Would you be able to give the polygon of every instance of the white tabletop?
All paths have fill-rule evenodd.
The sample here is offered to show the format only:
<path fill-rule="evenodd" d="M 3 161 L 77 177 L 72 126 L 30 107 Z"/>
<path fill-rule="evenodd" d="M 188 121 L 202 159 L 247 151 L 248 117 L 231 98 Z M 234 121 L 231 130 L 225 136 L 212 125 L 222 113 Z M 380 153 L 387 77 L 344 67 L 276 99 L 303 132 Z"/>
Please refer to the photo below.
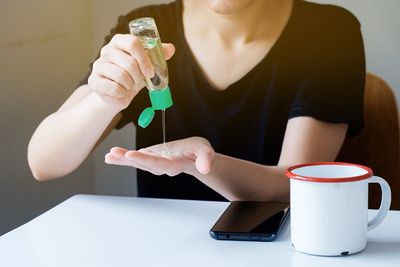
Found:
<path fill-rule="evenodd" d="M 391 210 L 384 223 L 368 234 L 369 243 L 366 249 L 358 254 L 342 257 L 320 257 L 303 254 L 294 250 L 290 243 L 290 227 L 286 226 L 280 237 L 275 242 L 216 241 L 209 236 L 208 231 L 227 206 L 226 202 L 193 201 L 80 195 L 71 198 L 26 224 L 0 237 L 0 266 L 70 266 L 97 266 L 139 266 L 303 266 L 307 267 L 352 266 L 386 266 L 400 266 L 400 212 Z"/>

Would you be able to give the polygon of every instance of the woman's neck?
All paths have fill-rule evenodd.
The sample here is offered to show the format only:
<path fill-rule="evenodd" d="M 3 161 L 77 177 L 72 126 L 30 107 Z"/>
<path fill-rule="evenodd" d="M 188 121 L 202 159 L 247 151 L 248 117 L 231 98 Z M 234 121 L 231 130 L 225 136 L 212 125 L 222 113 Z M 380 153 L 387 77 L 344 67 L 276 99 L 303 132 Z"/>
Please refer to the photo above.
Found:
<path fill-rule="evenodd" d="M 281 24 L 284 19 L 286 24 L 292 9 L 292 0 L 256 0 L 251 2 L 239 10 L 224 12 L 211 8 L 202 0 L 184 0 L 184 6 L 186 14 L 190 14 L 190 21 L 192 28 L 196 28 L 204 37 L 219 41 L 223 45 L 229 47 L 233 47 L 237 45 L 242 45 L 253 41 L 266 39 L 274 34 L 275 24 Z M 265 25 L 262 27 L 259 25 Z"/>

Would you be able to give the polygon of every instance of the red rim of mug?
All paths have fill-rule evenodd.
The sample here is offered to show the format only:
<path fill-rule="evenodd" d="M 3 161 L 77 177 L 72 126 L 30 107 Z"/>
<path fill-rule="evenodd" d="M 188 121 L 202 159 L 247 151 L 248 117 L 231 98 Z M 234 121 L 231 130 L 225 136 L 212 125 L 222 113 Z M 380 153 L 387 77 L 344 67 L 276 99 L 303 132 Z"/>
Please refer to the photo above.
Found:
<path fill-rule="evenodd" d="M 365 166 L 357 164 L 350 163 L 336 162 L 315 162 L 309 163 L 301 164 L 289 167 L 285 172 L 285 174 L 288 178 L 293 179 L 304 181 L 316 182 L 327 183 L 350 182 L 363 180 L 372 177 L 373 173 L 371 169 Z M 348 166 L 352 166 L 360 168 L 366 171 L 366 173 L 361 175 L 347 177 L 333 178 L 326 178 L 316 177 L 304 176 L 293 173 L 293 170 L 304 167 L 315 166 L 319 165 L 325 165 Z"/>

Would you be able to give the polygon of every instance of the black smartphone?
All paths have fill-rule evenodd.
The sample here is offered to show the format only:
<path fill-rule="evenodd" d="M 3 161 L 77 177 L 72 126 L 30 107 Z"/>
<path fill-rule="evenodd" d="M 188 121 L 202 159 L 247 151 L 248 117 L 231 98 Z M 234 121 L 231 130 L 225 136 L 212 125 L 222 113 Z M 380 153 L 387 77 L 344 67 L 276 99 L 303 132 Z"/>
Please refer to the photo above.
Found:
<path fill-rule="evenodd" d="M 220 240 L 233 240 L 256 241 L 272 241 L 276 238 L 283 226 L 289 213 L 289 203 L 275 202 L 259 202 L 237 201 L 233 201 L 210 230 L 210 236 L 215 239 Z"/>

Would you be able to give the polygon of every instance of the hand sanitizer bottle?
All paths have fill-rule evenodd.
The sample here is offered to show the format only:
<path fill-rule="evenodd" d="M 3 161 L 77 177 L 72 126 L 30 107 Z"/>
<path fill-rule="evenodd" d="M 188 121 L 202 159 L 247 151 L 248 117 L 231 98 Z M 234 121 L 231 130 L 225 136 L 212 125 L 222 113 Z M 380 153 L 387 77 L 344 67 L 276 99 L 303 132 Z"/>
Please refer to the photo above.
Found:
<path fill-rule="evenodd" d="M 155 110 L 161 110 L 165 113 L 165 110 L 173 105 L 172 97 L 168 83 L 168 69 L 160 38 L 157 27 L 153 18 L 147 17 L 133 20 L 129 24 L 129 32 L 141 40 L 153 66 L 155 72 L 155 76 L 151 78 L 145 78 L 145 84 L 147 88 L 152 106 L 145 109 L 139 117 L 138 123 L 142 128 L 146 128 L 151 122 L 154 116 Z"/>

